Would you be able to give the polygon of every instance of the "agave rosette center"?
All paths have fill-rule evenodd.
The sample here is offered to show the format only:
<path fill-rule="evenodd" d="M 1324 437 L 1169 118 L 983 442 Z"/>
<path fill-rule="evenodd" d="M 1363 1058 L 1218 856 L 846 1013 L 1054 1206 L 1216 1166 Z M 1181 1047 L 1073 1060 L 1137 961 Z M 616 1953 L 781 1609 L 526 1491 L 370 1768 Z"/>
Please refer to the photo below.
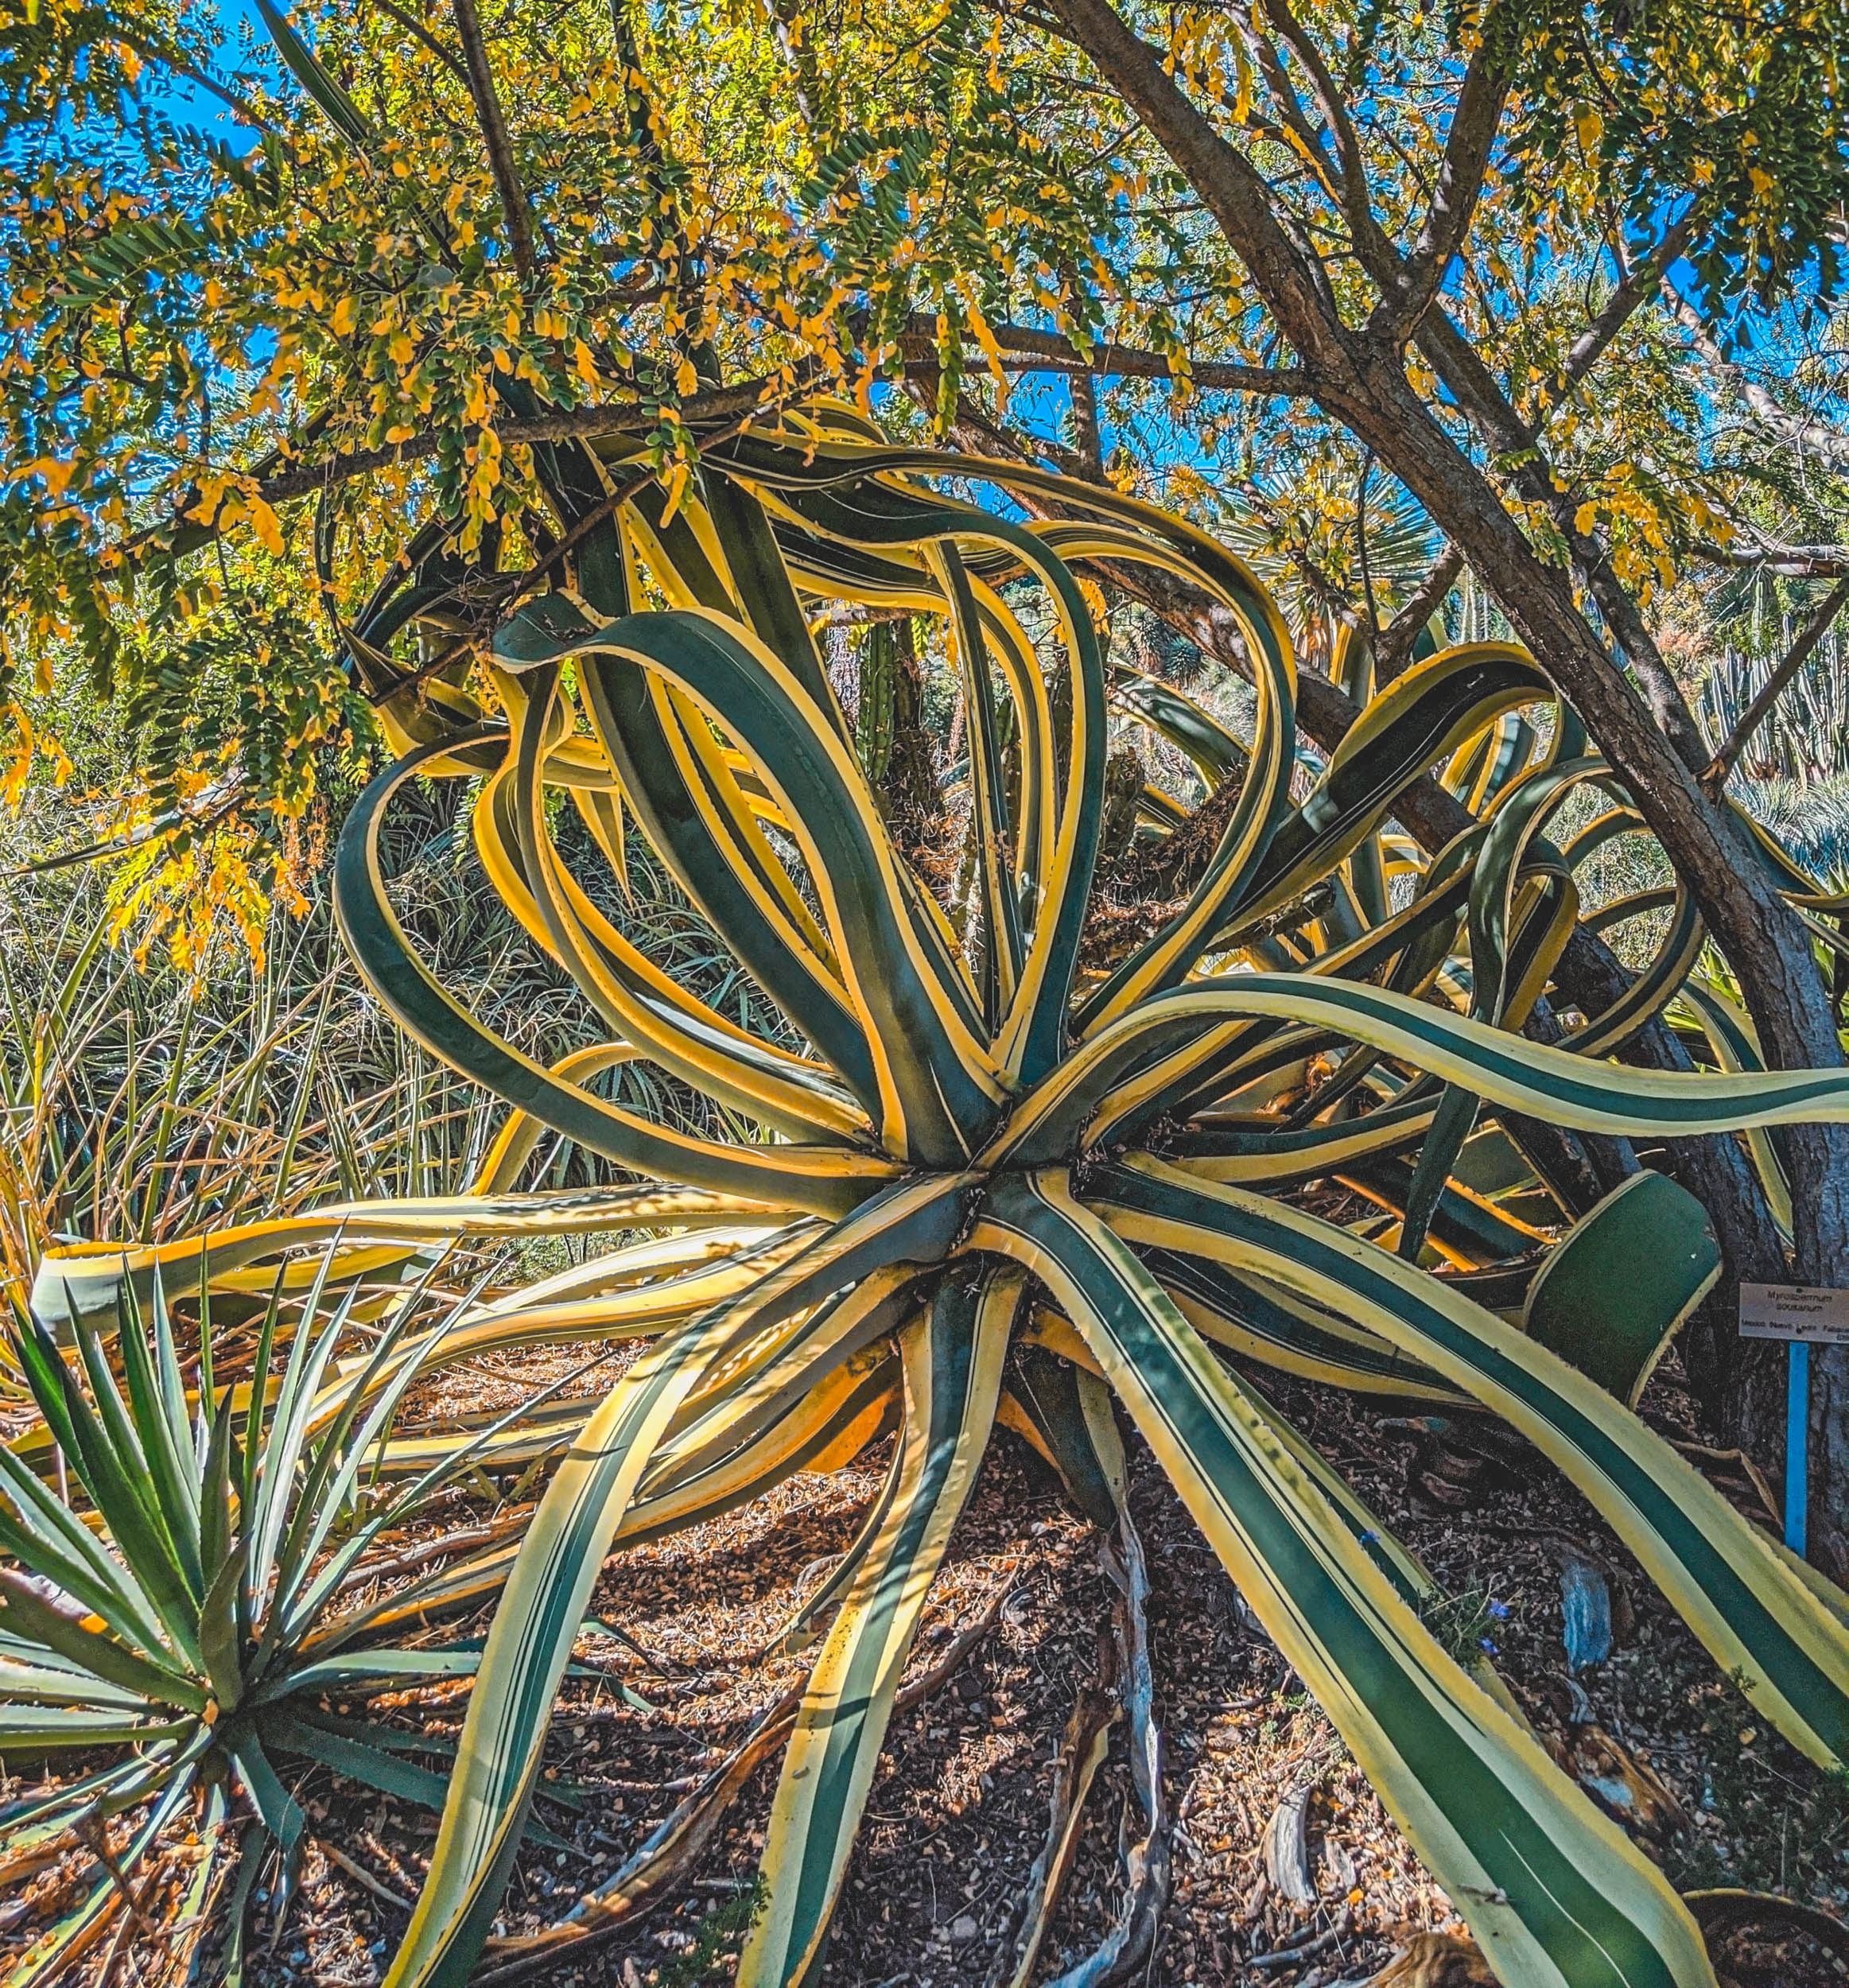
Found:
<path fill-rule="evenodd" d="M 896 1431 L 888 1485 L 801 1626 L 822 1636 L 779 1781 L 741 1982 L 796 1983 L 819 1954 L 923 1605 L 996 1420 L 1025 1432 L 1104 1523 L 1123 1497 L 1114 1393 L 1245 1594 L 1509 1982 L 1711 1983 L 1699 1931 L 1661 1874 L 1423 1624 L 1431 1583 L 1260 1392 L 1254 1369 L 1501 1415 L 1571 1476 L 1769 1720 L 1820 1761 L 1849 1754 L 1849 1640 L 1832 1598 L 1765 1543 L 1630 1408 L 1649 1366 L 1718 1267 L 1702 1211 L 1661 1173 L 1587 1194 L 1579 1132 L 1645 1140 L 1849 1115 L 1842 1072 L 1765 1072 L 1720 993 L 1691 978 L 1701 929 L 1680 894 L 1668 936 L 1620 1004 L 1546 1046 L 1521 1034 L 1583 914 L 1573 871 L 1624 819 L 1560 848 L 1546 833 L 1568 794 L 1590 785 L 1627 804 L 1533 659 L 1501 643 L 1435 648 L 1376 695 L 1362 654 L 1338 654 L 1363 715 L 1299 794 L 1292 635 L 1253 574 L 1208 536 L 1143 503 L 1036 470 L 893 446 L 852 412 L 832 406 L 713 443 L 681 493 L 639 478 L 632 441 L 539 452 L 568 556 L 494 633 L 490 664 L 502 717 L 476 706 L 460 678 L 394 682 L 386 645 L 457 557 L 441 530 L 353 635 L 403 755 L 355 807 L 336 860 L 342 928 L 361 969 L 410 1032 L 516 1109 L 646 1182 L 560 1202 L 513 1194 L 515 1140 L 461 1225 L 615 1220 L 643 1204 L 662 1228 L 735 1224 L 739 1241 L 687 1249 L 653 1280 L 593 1264 L 503 1305 L 480 1326 L 506 1337 L 646 1338 L 647 1348 L 573 1438 L 504 1580 L 426 1884 L 390 1984 L 460 1980 L 485 1940 L 524 1825 L 556 1687 L 611 1547 L 694 1524 Z M 572 976 L 610 1037 L 571 1068 L 546 1069 L 453 1002 L 411 948 L 388 903 L 377 832 L 394 791 L 418 774 L 481 778 L 476 840 L 493 880 L 534 940 Z M 957 888 L 934 887 L 903 853 L 818 639 L 842 603 L 861 617 L 923 617 L 957 682 L 967 819 Z M 1148 725 L 1237 794 L 1180 899 L 1103 967 L 1087 954 L 1113 723 Z M 1236 623 L 1257 701 L 1248 740 L 1165 684 L 1109 662 L 1087 600 L 1088 569 L 1144 565 L 1183 580 Z M 618 878 L 638 831 L 789 1027 L 779 1041 L 748 1031 L 654 962 L 560 853 L 557 810 L 570 806 Z M 597 1059 L 643 1061 L 697 1092 L 740 1136 L 716 1136 L 612 1101 L 581 1080 Z M 1618 1067 L 1604 1054 L 1678 996 L 1709 1031 L 1711 1073 L 1676 1078 Z M 1433 767 L 1472 810 L 1472 828 L 1435 855 L 1417 851 L 1392 819 L 1396 798 Z M 1344 1227 L 1292 1202 L 1316 1178 L 1354 1187 L 1377 1217 Z M 621 1880 L 581 1902 L 561 1941 L 633 1906 Z M 1186 806 L 1151 790 L 1140 834 L 1172 833 Z"/>

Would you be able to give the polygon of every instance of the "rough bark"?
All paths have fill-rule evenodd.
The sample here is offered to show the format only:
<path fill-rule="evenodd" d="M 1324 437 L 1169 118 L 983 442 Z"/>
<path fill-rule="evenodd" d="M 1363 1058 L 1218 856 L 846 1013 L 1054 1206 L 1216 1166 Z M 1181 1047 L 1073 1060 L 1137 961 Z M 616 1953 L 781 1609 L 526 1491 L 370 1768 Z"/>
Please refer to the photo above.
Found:
<path fill-rule="evenodd" d="M 1463 561 L 1455 546 L 1445 545 L 1424 580 L 1387 626 L 1378 632 L 1374 645 L 1376 682 L 1383 687 L 1408 667 L 1415 646 L 1431 617 L 1443 605 L 1462 569 Z"/>
<path fill-rule="evenodd" d="M 891 739 L 890 752 L 879 790 L 879 798 L 901 846 L 910 856 L 929 845 L 934 835 L 942 806 L 931 740 L 923 720 L 923 690 L 912 619 L 907 615 L 894 625 Z"/>
<path fill-rule="evenodd" d="M 530 282 L 536 266 L 531 210 L 515 161 L 510 137 L 487 52 L 474 0 L 453 0 L 453 10 L 466 57 L 466 72 L 503 213 L 515 268 L 522 282 Z"/>

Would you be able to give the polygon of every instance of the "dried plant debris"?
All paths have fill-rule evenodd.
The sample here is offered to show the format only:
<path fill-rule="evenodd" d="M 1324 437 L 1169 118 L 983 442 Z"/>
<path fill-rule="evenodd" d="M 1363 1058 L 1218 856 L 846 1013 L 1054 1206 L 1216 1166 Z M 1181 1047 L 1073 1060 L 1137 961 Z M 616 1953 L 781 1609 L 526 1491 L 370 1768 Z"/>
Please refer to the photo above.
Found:
<path fill-rule="evenodd" d="M 1128 1977 L 1099 1971 L 1148 1883 L 1151 1825 L 1133 1772 L 1135 1628 L 1126 1612 L 1125 1565 L 1039 1458 L 1011 1437 L 994 1446 L 932 1593 L 819 1979 L 823 1988 L 1028 1988 L 1028 1983 L 1278 1984 L 1280 1988 L 1489 1988 L 1488 1965 L 1145 1454 L 1130 1446 L 1130 1508 L 1146 1571 L 1140 1614 L 1170 1874 L 1154 1938 Z M 1765 1730 L 1565 1483 L 1534 1457 L 1478 1492 L 1462 1521 L 1422 1481 L 1453 1482 L 1467 1442 L 1304 1384 L 1284 1404 L 1439 1579 L 1427 1623 L 1459 1660 L 1489 1659 L 1548 1749 L 1692 1897 L 1723 1978 L 1744 1988 L 1815 1988 L 1849 1978 L 1849 1782 L 1823 1776 Z M 890 1438 L 830 1475 L 794 1477 L 768 1498 L 692 1532 L 614 1556 L 597 1588 L 551 1734 L 534 1819 L 478 1981 L 660 1988 L 725 1982 L 751 1918 L 775 1758 L 808 1656 L 780 1641 L 790 1618 L 821 1589 L 886 1480 Z M 243 1978 L 248 1988 L 377 1988 L 426 1872 L 434 1823 L 428 1811 L 316 1767 L 292 1788 L 308 1819 L 300 1882 L 285 1901 L 257 1859 Z M 91 1881 L 98 1851 L 133 1831 L 132 1812 L 55 1858 L 4 1855 L 0 1956 L 10 1963 Z M 408 1761 L 441 1773 L 467 1707 L 466 1676 L 328 1699 L 324 1714 L 397 1730 Z M 411 1566 L 520 1512 L 452 1493 L 389 1545 Z M 139 1912 L 170 1928 L 186 1909 L 200 1846 L 178 1827 L 140 1884 Z M 592 1939 L 535 1940 L 612 1886 L 634 1907 L 605 1915 Z M 1602 1659 L 1574 1639 L 1570 1611 L 1595 1585 L 1607 1596 L 1610 1642 Z M 200 1980 L 214 1980 L 236 1868 L 205 1900 Z M 112 1943 L 99 1940 L 69 1977 L 83 1988 L 130 1980 Z M 427 1632 L 451 1643 L 480 1636 L 486 1616 Z M 541 1379 L 570 1371 L 572 1349 L 556 1349 Z M 455 1382 L 426 1409 L 447 1414 L 460 1397 Z M 0 1789 L 10 1804 L 36 1786 L 12 1777 Z M 162 1979 L 142 1961 L 134 1988 Z"/>

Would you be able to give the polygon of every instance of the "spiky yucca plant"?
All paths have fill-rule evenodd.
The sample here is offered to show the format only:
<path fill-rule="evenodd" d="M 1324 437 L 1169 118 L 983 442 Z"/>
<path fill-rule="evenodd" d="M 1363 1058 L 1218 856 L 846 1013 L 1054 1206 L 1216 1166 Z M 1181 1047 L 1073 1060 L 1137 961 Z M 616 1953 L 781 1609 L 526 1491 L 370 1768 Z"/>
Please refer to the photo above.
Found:
<path fill-rule="evenodd" d="M 213 1372 L 208 1298 L 196 1364 L 182 1356 L 157 1271 L 145 1312 L 130 1284 L 118 1342 L 119 1376 L 93 1325 L 79 1318 L 70 1359 L 36 1321 L 12 1334 L 12 1349 L 44 1421 L 40 1436 L 0 1448 L 0 1546 L 21 1565 L 0 1569 L 0 1751 L 7 1759 L 84 1754 L 89 1770 L 0 1811 L 0 1887 L 17 1888 L 81 1841 L 95 1858 L 76 1902 L 13 1960 L 6 1988 L 60 1979 L 126 1911 L 142 1921 L 165 1831 L 185 1819 L 203 1846 L 182 1881 L 174 1922 L 198 1937 L 231 1842 L 243 1835 L 254 1877 L 266 1837 L 281 1854 L 277 1910 L 286 1908 L 306 1820 L 284 1776 L 305 1762 L 328 1766 L 401 1799 L 440 1804 L 443 1777 L 405 1758 L 402 1734 L 327 1712 L 325 1698 L 473 1672 L 476 1652 L 354 1645 L 371 1617 L 351 1592 L 375 1540 L 407 1520 L 471 1459 L 468 1443 L 452 1442 L 422 1470 L 387 1487 L 376 1478 L 382 1448 L 406 1388 L 436 1361 L 462 1307 L 425 1307 L 420 1287 L 399 1293 L 367 1360 L 344 1381 L 333 1367 L 363 1287 L 351 1278 L 337 1300 L 327 1291 L 328 1251 L 293 1295 L 275 1277 L 245 1379 L 220 1383 Z M 81 1501 L 60 1496 L 53 1457 L 63 1459 Z M 229 1951 L 242 1938 L 236 1913 L 225 1932 Z M 414 1609 L 415 1586 L 394 1598 Z"/>
<path fill-rule="evenodd" d="M 337 903 L 352 953 L 384 1002 L 436 1054 L 585 1148 L 659 1186 L 574 1198 L 499 1196 L 419 1221 L 680 1227 L 686 1239 L 587 1267 L 478 1322 L 483 1334 L 653 1337 L 569 1445 L 504 1580 L 425 1889 L 389 1978 L 391 1988 L 464 1979 L 481 1947 L 520 1840 L 557 1685 L 612 1544 L 697 1521 L 897 1423 L 891 1478 L 827 1594 L 838 1605 L 794 1723 L 763 1854 L 765 1898 L 739 1978 L 757 1986 L 806 1979 L 821 1950 L 920 1610 L 999 1414 L 1030 1428 L 1075 1487 L 1121 1486 L 1112 1390 L 1281 1650 L 1314 1693 L 1508 1982 L 1711 1984 L 1696 1926 L 1659 1873 L 1421 1622 L 1408 1560 L 1242 1374 L 1253 1365 L 1503 1416 L 1571 1477 L 1769 1721 L 1820 1762 L 1849 1754 L 1849 1644 L 1839 1596 L 1766 1542 L 1630 1411 L 1645 1374 L 1718 1264 L 1700 1210 L 1665 1177 L 1644 1173 L 1594 1206 L 1572 1132 L 1651 1138 L 1849 1115 L 1842 1073 L 1763 1073 L 1722 997 L 1691 987 L 1715 1071 L 1681 1079 L 1618 1068 L 1606 1055 L 1685 987 L 1701 934 L 1683 899 L 1655 960 L 1618 1007 L 1545 1047 L 1521 1034 L 1579 915 L 1573 862 L 1636 821 L 1622 797 L 1566 851 L 1544 834 L 1564 797 L 1610 779 L 1533 660 L 1496 643 L 1432 653 L 1375 697 L 1305 799 L 1293 803 L 1295 661 L 1280 615 L 1243 566 L 1200 532 L 1133 501 L 1030 470 L 888 446 L 857 415 L 836 407 L 711 444 L 692 483 L 668 495 L 626 438 L 545 458 L 563 536 L 550 586 L 500 619 L 489 658 L 500 714 L 478 708 L 456 675 L 420 695 L 390 662 L 390 632 L 456 582 L 453 528 L 433 525 L 353 642 L 404 754 L 356 806 L 338 854 Z M 1089 561 L 1144 561 L 1185 577 L 1237 620 L 1258 693 L 1255 736 L 1241 741 L 1163 685 L 1119 681 L 1122 705 L 1184 745 L 1210 779 L 1237 779 L 1237 802 L 1189 893 L 1109 970 L 1082 971 L 1114 691 L 1077 570 Z M 534 938 L 576 977 L 623 1057 L 644 1058 L 761 1130 L 736 1144 L 671 1130 L 524 1056 L 451 1000 L 410 949 L 389 904 L 378 837 L 394 792 L 424 775 L 486 776 L 476 832 L 487 868 Z M 968 715 L 972 895 L 946 906 L 894 848 L 818 651 L 811 624 L 840 600 L 941 627 Z M 548 802 L 563 794 L 620 870 L 624 833 L 638 829 L 806 1048 L 772 1045 L 713 1011 L 627 941 L 558 858 Z M 1475 826 L 1429 861 L 1392 830 L 1396 798 L 1434 765 L 1474 811 Z M 1070 695 L 1058 696 L 1004 588 L 1020 582 L 1044 596 Z M 1292 1205 L 1292 1190 L 1330 1177 L 1354 1185 L 1381 1213 L 1347 1228 Z M 1074 1413 L 1051 1414 L 1010 1358 L 1030 1345 L 1067 1375 Z M 945 492 L 946 476 L 992 485 L 1054 515 L 1027 523 Z M 207 1239 L 208 1274 L 281 1244 L 275 1237 Z M 1171 832 L 1186 810 L 1152 794 L 1148 833 Z M 592 1893 L 564 1932 L 594 1925 L 609 1897 Z M 1546 751 L 1520 711 L 1539 705 L 1552 722 Z"/>

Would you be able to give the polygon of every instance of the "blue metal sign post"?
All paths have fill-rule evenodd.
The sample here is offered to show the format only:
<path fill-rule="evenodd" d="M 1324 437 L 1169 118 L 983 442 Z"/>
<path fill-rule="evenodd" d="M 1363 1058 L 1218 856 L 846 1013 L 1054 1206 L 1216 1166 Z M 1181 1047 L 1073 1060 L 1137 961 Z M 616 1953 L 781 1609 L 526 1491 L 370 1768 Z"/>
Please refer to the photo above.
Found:
<path fill-rule="evenodd" d="M 1789 1346 L 1785 1511 L 1785 1541 L 1789 1548 L 1802 1559 L 1806 1554 L 1808 1520 L 1808 1430 L 1811 1345 L 1808 1342 L 1793 1339 Z"/>
<path fill-rule="evenodd" d="M 1788 1344 L 1787 1409 L 1783 1535 L 1787 1546 L 1801 1558 L 1805 1555 L 1808 1541 L 1808 1457 L 1811 1356 L 1812 1345 L 1849 1344 L 1849 1289 L 1742 1283 L 1739 1296 L 1739 1330 L 1742 1338 L 1781 1340 Z"/>

